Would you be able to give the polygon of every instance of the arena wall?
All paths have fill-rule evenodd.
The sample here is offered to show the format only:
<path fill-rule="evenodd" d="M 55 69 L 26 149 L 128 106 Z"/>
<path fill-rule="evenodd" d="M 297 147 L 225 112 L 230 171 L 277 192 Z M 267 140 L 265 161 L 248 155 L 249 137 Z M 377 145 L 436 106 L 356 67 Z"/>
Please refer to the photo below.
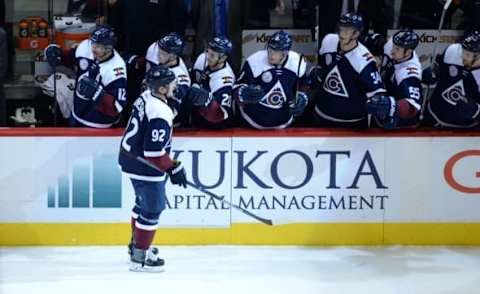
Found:
<path fill-rule="evenodd" d="M 183 162 L 190 180 L 232 203 L 273 222 L 274 226 L 268 226 L 190 187 L 185 189 L 167 184 L 168 209 L 162 213 L 155 244 L 251 244 L 300 245 L 480 245 L 480 132 L 399 131 L 395 132 L 294 129 L 262 132 L 235 129 L 226 131 L 180 131 L 175 133 L 172 151 L 175 157 Z M 126 244 L 130 236 L 129 218 L 134 196 L 130 181 L 120 173 L 117 162 L 121 130 L 45 129 L 0 129 L 0 245 L 79 245 Z"/>

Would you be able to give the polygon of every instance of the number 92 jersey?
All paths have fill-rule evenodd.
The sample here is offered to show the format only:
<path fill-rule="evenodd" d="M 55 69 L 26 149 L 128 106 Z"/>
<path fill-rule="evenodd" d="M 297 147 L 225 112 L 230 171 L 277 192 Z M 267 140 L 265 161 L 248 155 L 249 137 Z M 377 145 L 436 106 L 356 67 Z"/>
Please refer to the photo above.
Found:
<path fill-rule="evenodd" d="M 172 109 L 163 101 L 158 98 L 152 96 L 150 91 L 148 90 L 141 94 L 133 104 L 131 116 L 121 141 L 121 149 L 123 149 L 119 156 L 119 162 L 122 172 L 133 179 L 148 181 L 161 181 L 165 180 L 165 173 L 154 169 L 124 154 L 125 150 L 135 156 L 144 157 L 159 157 L 170 153 L 171 145 L 172 123 L 174 116 Z"/>

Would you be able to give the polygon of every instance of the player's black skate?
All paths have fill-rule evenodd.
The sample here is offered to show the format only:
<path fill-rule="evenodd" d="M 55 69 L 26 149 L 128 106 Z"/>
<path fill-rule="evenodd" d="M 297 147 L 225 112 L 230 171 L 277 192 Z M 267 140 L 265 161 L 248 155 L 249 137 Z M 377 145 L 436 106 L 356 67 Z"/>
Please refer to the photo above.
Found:
<path fill-rule="evenodd" d="M 130 258 L 130 260 L 132 260 L 133 250 L 134 247 L 133 242 L 133 237 L 130 241 L 130 243 L 128 245 L 128 254 Z M 150 251 L 151 249 L 151 253 L 158 256 L 159 251 L 157 247 L 150 246 L 149 249 Z"/>
<path fill-rule="evenodd" d="M 143 272 L 160 272 L 164 270 L 163 266 L 165 265 L 165 261 L 158 256 L 158 248 L 157 250 L 157 254 L 153 253 L 153 247 L 151 247 L 147 250 L 139 249 L 133 246 L 132 247 L 132 252 L 130 266 L 130 271 Z"/>

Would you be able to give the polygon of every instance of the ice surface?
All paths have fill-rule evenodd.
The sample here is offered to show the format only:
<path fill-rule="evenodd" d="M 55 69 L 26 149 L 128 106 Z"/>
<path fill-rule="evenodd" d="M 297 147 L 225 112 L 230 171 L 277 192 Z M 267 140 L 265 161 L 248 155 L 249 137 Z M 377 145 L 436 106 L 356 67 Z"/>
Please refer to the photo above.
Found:
<path fill-rule="evenodd" d="M 127 247 L 106 246 L 102 247 L 30 247 L 0 248 L 0 294 L 47 294 L 139 293 L 237 294 L 263 293 L 267 294 L 338 293 L 368 294 L 375 293 L 433 293 L 438 294 L 453 293 L 457 294 L 480 293 L 480 248 L 458 247 L 283 247 L 257 246 L 170 246 L 160 247 L 162 257 L 166 258 L 166 268 L 164 273 L 144 273 L 128 272 Z"/>

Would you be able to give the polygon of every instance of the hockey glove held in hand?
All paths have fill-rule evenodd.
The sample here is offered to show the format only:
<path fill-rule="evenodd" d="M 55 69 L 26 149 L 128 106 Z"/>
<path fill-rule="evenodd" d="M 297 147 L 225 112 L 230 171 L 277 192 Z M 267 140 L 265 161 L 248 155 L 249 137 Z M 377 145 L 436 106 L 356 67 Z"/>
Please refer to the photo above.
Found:
<path fill-rule="evenodd" d="M 308 97 L 306 93 L 298 91 L 296 96 L 295 101 L 291 101 L 289 105 L 290 110 L 290 114 L 296 117 L 301 115 L 304 111 L 308 103 Z"/>
<path fill-rule="evenodd" d="M 171 183 L 175 185 L 178 185 L 185 188 L 187 187 L 187 182 L 186 173 L 180 161 L 174 161 L 174 166 L 170 168 L 167 172 L 170 178 Z"/>
<path fill-rule="evenodd" d="M 367 101 L 367 112 L 377 118 L 383 120 L 388 117 L 392 117 L 397 116 L 397 109 L 396 102 L 394 98 L 390 96 L 380 95 L 376 95 Z"/>
<path fill-rule="evenodd" d="M 102 97 L 105 93 L 103 89 L 103 86 L 95 80 L 88 77 L 89 76 L 84 76 L 86 77 L 81 78 L 78 83 L 77 90 L 78 94 L 88 99 L 95 101 L 100 97 Z"/>
<path fill-rule="evenodd" d="M 207 107 L 209 106 L 213 99 L 213 98 L 212 94 L 208 91 L 202 88 L 197 84 L 193 84 L 190 88 L 187 95 L 187 99 L 193 104 L 191 105 L 202 108 Z"/>
<path fill-rule="evenodd" d="M 261 87 L 260 86 L 252 85 L 241 85 L 238 90 L 238 94 L 239 102 L 242 103 L 249 104 L 253 104 L 258 102 L 262 99 L 265 94 Z"/>

